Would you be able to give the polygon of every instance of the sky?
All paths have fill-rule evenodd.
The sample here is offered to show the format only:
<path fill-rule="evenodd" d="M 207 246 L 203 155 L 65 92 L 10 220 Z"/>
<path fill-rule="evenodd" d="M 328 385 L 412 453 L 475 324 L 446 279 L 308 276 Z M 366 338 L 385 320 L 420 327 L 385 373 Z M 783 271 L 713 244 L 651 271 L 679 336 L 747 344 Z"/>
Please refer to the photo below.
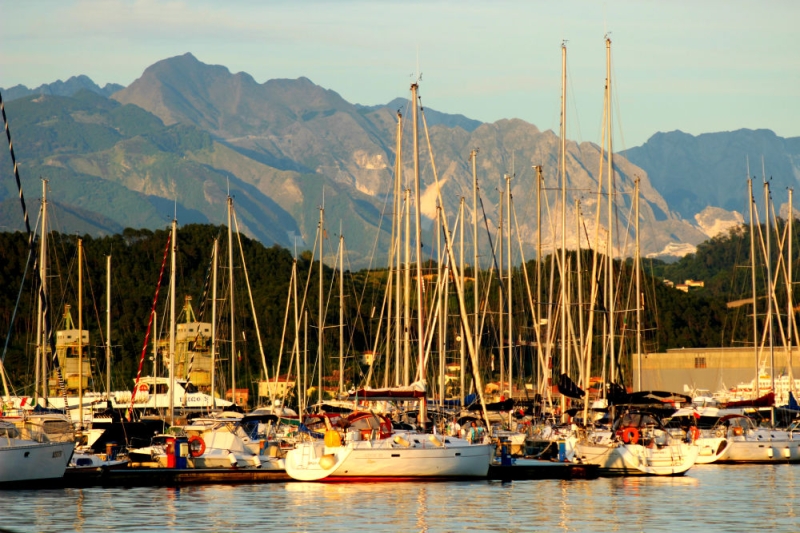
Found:
<path fill-rule="evenodd" d="M 420 72 L 422 104 L 436 110 L 464 115 L 487 123 L 506 118 L 522 118 L 541 129 L 559 131 L 561 88 L 561 44 L 567 42 L 567 138 L 600 143 L 606 70 L 605 36 L 611 38 L 611 73 L 615 151 L 642 145 L 653 133 L 679 130 L 692 134 L 764 128 L 786 138 L 800 135 L 800 2 L 793 0 L 548 1 L 392 0 L 225 0 L 42 0 L 31 2 L 0 0 L 0 88 L 23 84 L 30 88 L 84 73 L 101 86 L 109 82 L 129 85 L 156 61 L 190 52 L 204 63 L 223 65 L 233 72 L 245 71 L 261 84 L 269 79 L 306 77 L 353 103 L 375 106 L 408 94 L 410 84 Z"/>

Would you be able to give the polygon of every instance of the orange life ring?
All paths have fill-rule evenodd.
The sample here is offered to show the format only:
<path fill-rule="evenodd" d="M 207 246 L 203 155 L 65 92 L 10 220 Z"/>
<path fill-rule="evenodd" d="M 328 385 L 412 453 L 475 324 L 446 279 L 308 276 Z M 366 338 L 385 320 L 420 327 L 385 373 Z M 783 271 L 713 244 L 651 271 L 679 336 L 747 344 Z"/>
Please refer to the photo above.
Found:
<path fill-rule="evenodd" d="M 188 438 L 189 450 L 191 457 L 195 458 L 199 457 L 203 455 L 206 449 L 206 445 L 203 439 L 199 436 L 194 435 Z"/>
<path fill-rule="evenodd" d="M 698 427 L 693 425 L 690 429 L 690 433 L 692 438 L 692 442 L 694 442 L 701 437 L 701 433 Z"/>
<path fill-rule="evenodd" d="M 149 385 L 146 383 L 141 383 L 137 385 L 137 393 L 144 393 L 149 392 Z"/>
<path fill-rule="evenodd" d="M 638 444 L 640 437 L 640 433 L 638 429 L 634 427 L 629 426 L 622 429 L 620 434 L 622 441 L 626 444 Z"/>

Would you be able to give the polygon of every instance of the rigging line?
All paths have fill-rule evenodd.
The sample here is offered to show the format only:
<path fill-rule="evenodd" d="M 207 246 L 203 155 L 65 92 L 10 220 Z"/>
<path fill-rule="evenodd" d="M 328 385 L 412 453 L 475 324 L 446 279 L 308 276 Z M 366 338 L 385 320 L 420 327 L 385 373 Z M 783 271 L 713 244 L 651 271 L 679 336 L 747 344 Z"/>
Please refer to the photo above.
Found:
<path fill-rule="evenodd" d="M 285 343 L 287 332 L 289 316 L 292 302 L 292 293 L 293 285 L 296 281 L 296 268 L 293 267 L 288 286 L 286 305 L 283 324 L 280 343 L 278 351 L 278 359 L 273 374 L 275 378 L 274 384 L 277 383 L 284 351 Z M 288 367 L 291 371 L 294 354 L 295 345 L 293 343 L 292 350 L 292 354 L 290 358 L 290 363 Z"/>
<path fill-rule="evenodd" d="M 447 304 L 441 305 L 437 304 L 431 306 L 431 312 L 428 317 L 428 323 L 438 325 L 428 329 L 426 333 L 425 350 L 425 361 L 424 368 L 429 369 L 428 363 L 433 342 L 434 334 L 442 335 L 442 332 L 438 330 L 439 319 L 446 311 Z M 431 300 L 438 302 L 444 290 L 446 280 L 450 274 L 449 256 L 446 243 L 440 253 L 442 254 L 437 256 L 437 262 L 443 266 L 443 276 L 438 278 Z M 440 214 L 436 217 L 440 221 L 433 227 L 440 231 L 448 231 L 445 225 Z M 457 227 L 460 219 L 460 213 L 456 218 L 453 233 L 455 233 Z M 439 210 L 443 209 L 440 205 Z"/>
<path fill-rule="evenodd" d="M 617 294 L 613 295 L 614 301 L 621 304 L 622 292 L 622 284 L 624 260 L 620 258 L 620 267 L 616 275 L 617 282 L 615 288 Z M 630 236 L 631 222 L 634 205 L 632 203 L 627 219 L 628 225 L 625 232 L 625 238 L 620 247 L 620 254 L 621 258 L 624 258 Z M 629 285 L 628 300 L 630 302 L 630 294 L 633 289 Z M 628 311 L 625 310 L 615 311 L 619 314 L 621 314 Z M 624 334 L 626 324 L 623 324 L 623 336 Z M 619 230 L 616 235 L 620 235 Z"/>
<path fill-rule="evenodd" d="M 367 272 L 372 271 L 372 267 L 377 251 L 377 247 L 380 237 L 384 218 L 385 218 L 388 207 L 388 198 L 394 195 L 388 193 L 385 198 L 383 210 L 380 217 L 378 226 L 370 255 L 370 259 L 367 268 Z M 357 303 L 357 309 L 361 310 L 366 294 L 366 290 L 368 283 L 368 275 L 365 279 L 360 296 L 355 290 L 355 284 L 352 279 L 352 273 L 351 275 L 351 281 L 356 299 Z M 388 253 L 390 262 L 392 255 L 392 248 L 390 244 Z M 351 273 L 352 271 L 352 266 L 348 257 L 348 265 L 350 268 Z M 373 305 L 374 303 L 374 296 L 373 298 Z"/>
<path fill-rule="evenodd" d="M 482 197 L 479 196 L 479 200 L 481 207 L 487 235 L 489 242 L 489 247 L 492 252 L 493 267 L 499 271 L 499 268 L 496 255 L 494 246 L 492 241 L 491 234 L 488 223 L 488 217 L 487 217 L 483 202 Z M 504 285 L 502 281 L 502 275 L 498 275 L 498 281 L 502 290 L 504 291 Z"/>
<path fill-rule="evenodd" d="M 30 265 L 38 260 L 33 253 L 34 249 L 30 248 L 21 280 L 19 291 L 9 324 L 9 329 L 5 338 L 3 351 L 0 357 L 0 372 L 2 376 L 5 393 L 7 397 L 9 394 L 5 380 L 6 376 L 1 364 L 4 362 L 10 340 L 12 335 L 16 314 L 18 310 L 25 284 L 25 280 L 27 276 L 28 269 Z M 37 220 L 34 231 L 38 230 L 39 226 L 39 217 Z"/>
<path fill-rule="evenodd" d="M 784 248 L 788 234 L 788 224 L 784 224 L 784 228 L 783 237 L 776 236 L 778 248 L 776 252 L 778 256 L 772 290 L 772 299 L 774 303 L 777 314 L 779 318 L 777 321 L 779 331 L 784 347 L 787 346 L 787 338 L 782 319 L 780 321 L 780 311 L 778 311 L 781 307 L 778 302 L 777 287 L 783 275 L 784 282 L 788 277 L 784 260 Z M 770 202 L 773 225 L 777 234 L 779 230 L 779 220 L 775 208 L 774 202 Z M 770 214 L 768 210 L 767 217 Z"/>
<path fill-rule="evenodd" d="M 489 315 L 491 323 L 494 324 L 492 314 L 489 310 L 489 298 L 492 292 L 492 282 L 494 278 L 495 268 L 493 263 L 489 268 L 488 276 L 486 280 L 484 291 L 485 291 L 485 295 L 480 303 L 482 311 L 481 314 L 481 322 L 477 334 L 477 340 L 476 345 L 481 347 L 484 335 L 486 316 Z M 495 254 L 497 243 L 495 243 L 491 249 L 493 255 Z M 496 339 L 496 332 L 493 327 L 492 332 Z M 476 308 L 475 313 L 478 313 L 480 310 Z"/>
<path fill-rule="evenodd" d="M 89 262 L 84 260 L 83 268 L 86 273 L 85 280 L 89 287 L 89 292 L 91 297 L 92 307 L 94 311 L 96 319 L 98 324 L 102 323 L 96 297 L 94 292 L 92 283 L 91 278 L 91 273 L 89 270 Z M 99 334 L 101 342 L 101 346 L 105 346 L 105 341 L 103 328 L 100 328 Z"/>
<path fill-rule="evenodd" d="M 234 224 L 236 228 L 237 239 L 243 271 L 245 275 L 245 279 L 247 286 L 247 290 L 252 313 L 252 317 L 256 332 L 257 341 L 261 358 L 263 369 L 265 373 L 265 379 L 269 382 L 269 372 L 263 347 L 257 313 L 253 298 L 251 286 L 242 243 L 240 230 L 238 224 L 238 218 L 231 202 L 231 208 Z M 268 386 L 268 391 L 271 402 L 275 399 L 271 390 Z M 231 279 L 233 276 L 233 272 L 231 272 Z M 248 370 L 250 365 L 247 364 Z M 233 309 L 230 310 L 233 314 Z"/>
<path fill-rule="evenodd" d="M 517 216 L 516 207 L 516 203 L 512 201 L 511 208 L 513 215 L 517 239 L 520 251 L 520 255 L 529 305 L 531 309 L 531 314 L 535 324 L 542 318 L 536 314 L 536 307 L 532 295 L 526 262 L 524 255 Z M 543 353 L 541 349 L 541 333 L 540 328 L 534 327 L 534 333 L 537 344 L 537 359 L 540 365 L 544 365 Z M 537 294 L 537 303 L 539 298 L 542 296 Z M 536 259 L 540 262 L 540 257 Z"/>
<path fill-rule="evenodd" d="M 0 367 L 2 367 L 2 363 L 4 363 L 10 339 L 12 334 L 13 326 L 23 290 L 24 288 L 24 281 L 27 275 L 29 266 L 33 257 L 33 249 L 29 248 L 29 253 L 25 264 L 25 268 L 23 272 L 22 279 L 16 301 L 9 324 L 9 329 L 5 339 L 3 351 L 0 357 Z M 8 395 L 8 390 L 5 390 L 5 394 Z"/>
<path fill-rule="evenodd" d="M 469 331 L 469 325 L 466 308 L 463 295 L 463 285 L 460 279 L 460 274 L 457 266 L 453 264 L 454 282 L 459 303 L 459 308 L 461 317 L 461 321 L 466 331 Z M 430 156 L 432 169 L 436 191 L 440 204 L 443 205 L 441 190 L 441 186 L 436 168 L 428 129 L 424 111 L 421 113 L 426 142 Z M 489 419 L 484 397 L 482 378 L 477 369 L 474 369 L 474 380 L 483 408 L 484 419 L 489 427 Z M 479 348 L 473 344 L 471 334 L 466 335 L 467 346 L 474 368 L 478 363 L 478 354 Z M 450 245 L 450 235 L 448 231 L 445 235 L 445 240 L 448 244 L 448 254 L 454 254 Z M 442 210 L 442 216 L 446 226 L 446 213 Z M 451 257 L 452 263 L 455 263 L 454 257 Z"/>
<path fill-rule="evenodd" d="M 35 287 L 38 282 L 38 293 L 42 303 L 42 316 L 45 334 L 51 349 L 53 365 L 56 371 L 58 383 L 66 408 L 67 402 L 67 391 L 57 354 L 55 339 L 52 333 L 52 329 L 46 284 L 40 278 L 39 266 L 35 261 L 33 271 L 33 282 Z M 8 121 L 3 100 L 0 93 L 0 111 L 2 115 L 16 182 L 26 230 L 28 237 L 30 250 L 35 249 L 36 241 L 35 235 L 31 230 L 30 223 L 17 163 L 15 155 Z"/>
<path fill-rule="evenodd" d="M 382 341 L 381 336 L 384 312 L 388 300 L 390 296 L 389 294 L 392 288 L 393 280 L 393 273 L 390 268 L 388 272 L 388 280 L 381 305 L 375 338 L 373 345 L 373 353 L 378 353 L 378 344 Z M 390 256 L 396 253 L 399 255 L 400 235 L 390 243 L 389 252 Z M 368 385 L 372 379 L 373 369 L 377 361 L 377 358 L 370 367 L 362 382 L 362 386 Z M 391 328 L 390 323 L 393 317 L 387 317 L 387 328 Z M 369 275 L 366 275 L 364 285 L 364 291 L 366 288 Z M 362 303 L 359 303 L 359 316 Z M 400 203 L 405 206 L 405 199 Z M 386 364 L 388 368 L 389 362 L 388 357 Z M 376 301 L 373 296 L 373 303 Z M 394 327 L 399 327 L 396 323 Z M 388 348 L 386 352 L 388 356 Z"/>
<path fill-rule="evenodd" d="M 146 331 L 142 350 L 138 367 L 135 385 L 131 395 L 131 402 L 126 415 L 127 420 L 131 422 L 134 402 L 139 383 L 151 332 L 153 319 L 156 308 L 163 275 L 169 254 L 172 232 L 169 232 L 163 256 L 161 268 L 149 317 L 148 325 Z"/>
<path fill-rule="evenodd" d="M 200 302 L 200 307 L 197 319 L 198 322 L 202 322 L 207 305 L 208 294 L 210 289 L 212 271 L 214 262 L 214 248 L 212 247 L 211 255 L 206 272 L 202 296 Z M 192 350 L 190 353 L 189 363 L 184 376 L 187 381 L 187 385 L 190 382 L 194 364 L 196 350 Z M 195 338 L 195 347 L 202 336 L 201 329 L 199 326 Z M 218 232 L 217 238 L 221 237 L 221 227 Z"/>
<path fill-rule="evenodd" d="M 348 270 L 350 281 L 350 287 L 356 300 L 355 319 L 352 324 L 347 325 L 348 335 L 349 335 L 348 346 L 346 352 L 351 354 L 354 350 L 355 338 L 358 324 L 360 324 L 366 336 L 367 326 L 364 322 L 361 312 L 364 302 L 359 300 L 359 296 L 356 290 L 356 283 L 353 274 L 353 267 L 350 261 L 349 255 L 345 253 L 343 258 L 347 259 Z M 364 286 L 362 294 L 365 294 L 368 276 L 365 276 Z M 343 238 L 342 243 L 345 252 L 346 252 L 346 244 Z"/>

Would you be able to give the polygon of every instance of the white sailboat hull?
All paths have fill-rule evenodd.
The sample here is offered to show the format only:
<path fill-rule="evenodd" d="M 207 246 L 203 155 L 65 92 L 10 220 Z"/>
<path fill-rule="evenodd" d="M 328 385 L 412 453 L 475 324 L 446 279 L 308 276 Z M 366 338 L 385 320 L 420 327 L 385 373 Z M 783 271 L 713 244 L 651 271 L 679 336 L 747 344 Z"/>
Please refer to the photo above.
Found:
<path fill-rule="evenodd" d="M 800 438 L 794 438 L 788 434 L 779 432 L 778 438 L 752 436 L 744 437 L 729 437 L 728 453 L 716 462 L 720 463 L 800 463 Z"/>
<path fill-rule="evenodd" d="M 372 480 L 389 479 L 395 480 L 424 478 L 433 479 L 476 478 L 486 477 L 495 447 L 491 444 L 462 444 L 460 438 L 458 445 L 448 446 L 449 438 L 441 438 L 446 442 L 440 447 L 426 442 L 425 436 L 404 436 L 413 445 L 407 447 L 397 444 L 391 439 L 349 442 L 343 446 L 329 447 L 322 442 L 303 442 L 288 452 L 285 461 L 287 475 L 299 481 L 332 481 L 353 480 L 361 478 Z"/>
<path fill-rule="evenodd" d="M 648 447 L 637 444 L 612 444 L 608 445 L 587 443 L 583 442 L 576 445 L 576 457 L 581 463 L 599 465 L 602 474 L 611 475 L 654 475 L 665 476 L 682 475 L 695 464 L 699 451 L 697 446 L 682 444 L 676 444 L 660 447 Z"/>
<path fill-rule="evenodd" d="M 725 438 L 715 437 L 702 437 L 697 439 L 694 443 L 699 449 L 696 464 L 711 464 L 717 462 L 722 462 L 728 455 L 730 451 L 729 441 Z"/>
<path fill-rule="evenodd" d="M 33 441 L 13 438 L 9 439 L 0 437 L 0 485 L 8 483 L 62 478 L 75 447 L 74 442 L 49 442 L 41 443 Z"/>

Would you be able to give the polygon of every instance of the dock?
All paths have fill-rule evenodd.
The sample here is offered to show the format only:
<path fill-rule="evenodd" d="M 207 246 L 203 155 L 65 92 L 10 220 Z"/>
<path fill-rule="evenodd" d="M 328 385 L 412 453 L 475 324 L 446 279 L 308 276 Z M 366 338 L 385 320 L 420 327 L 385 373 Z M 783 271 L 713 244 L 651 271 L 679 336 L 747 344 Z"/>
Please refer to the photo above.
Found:
<path fill-rule="evenodd" d="M 532 459 L 519 458 L 514 460 L 509 464 L 491 464 L 487 475 L 490 480 L 510 481 L 521 480 L 532 480 L 555 479 L 565 480 L 580 479 L 595 479 L 599 477 L 599 469 L 596 465 L 592 465 Z"/>
<path fill-rule="evenodd" d="M 163 486 L 178 486 L 208 484 L 242 484 L 282 482 L 293 481 L 283 470 L 239 469 L 224 468 L 214 469 L 178 469 L 135 467 L 114 469 L 102 469 L 90 472 L 67 472 L 63 478 L 47 482 L 48 487 L 80 488 L 93 486 L 114 487 Z"/>

